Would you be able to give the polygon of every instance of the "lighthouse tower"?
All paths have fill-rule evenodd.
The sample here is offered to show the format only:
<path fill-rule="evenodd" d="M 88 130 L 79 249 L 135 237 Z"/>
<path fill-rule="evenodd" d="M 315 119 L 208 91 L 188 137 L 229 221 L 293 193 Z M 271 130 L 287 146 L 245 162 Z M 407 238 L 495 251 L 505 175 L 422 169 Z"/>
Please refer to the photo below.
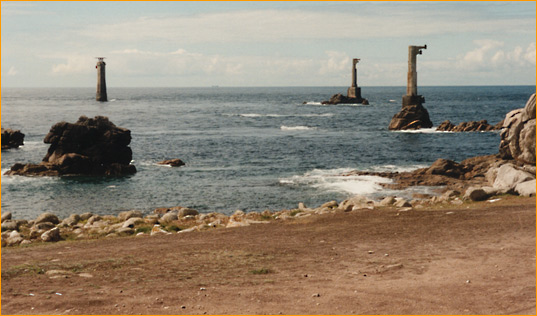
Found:
<path fill-rule="evenodd" d="M 97 71 L 97 83 L 96 100 L 104 102 L 107 101 L 106 81 L 105 78 L 105 65 L 104 58 L 106 57 L 96 57 L 98 60 L 96 67 Z"/>

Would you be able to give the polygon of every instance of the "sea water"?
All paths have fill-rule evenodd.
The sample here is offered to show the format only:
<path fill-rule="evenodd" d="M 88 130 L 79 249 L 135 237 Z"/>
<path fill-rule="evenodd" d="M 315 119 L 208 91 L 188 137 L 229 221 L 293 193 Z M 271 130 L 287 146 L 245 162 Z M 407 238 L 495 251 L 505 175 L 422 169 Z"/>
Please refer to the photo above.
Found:
<path fill-rule="evenodd" d="M 362 87 L 362 95 L 369 100 L 370 105 L 321 105 L 333 94 L 346 92 L 346 87 L 194 88 L 108 88 L 109 102 L 96 102 L 94 88 L 2 88 L 2 128 L 20 129 L 26 136 L 22 148 L 1 151 L 2 174 L 15 163 L 39 163 L 45 155 L 48 147 L 43 141 L 51 126 L 60 121 L 75 122 L 81 116 L 105 115 L 116 125 L 131 130 L 133 162 L 138 171 L 135 175 L 117 178 L 95 177 L 26 177 L 1 175 L 2 211 L 11 211 L 15 218 L 32 219 L 45 210 L 64 218 L 72 213 L 92 212 L 99 214 L 115 214 L 128 208 L 148 212 L 157 207 L 186 206 L 206 213 L 215 211 L 229 214 L 238 209 L 249 211 L 278 210 L 295 207 L 299 201 L 313 208 L 329 200 L 342 200 L 357 194 L 378 198 L 388 195 L 408 195 L 413 191 L 397 192 L 383 190 L 381 184 L 391 180 L 373 176 L 343 176 L 351 170 L 402 171 L 425 167 L 440 157 L 460 161 L 469 157 L 498 153 L 499 132 L 445 133 L 428 129 L 404 132 L 394 132 L 387 129 L 392 116 L 400 110 L 405 87 Z M 532 86 L 480 86 L 476 87 L 420 87 L 420 92 L 426 99 L 425 105 L 435 126 L 447 119 L 456 124 L 465 121 L 486 119 L 491 125 L 500 122 L 507 112 L 524 106 L 527 99 L 536 89 Z M 187 166 L 174 168 L 158 165 L 159 160 L 181 158 Z"/>

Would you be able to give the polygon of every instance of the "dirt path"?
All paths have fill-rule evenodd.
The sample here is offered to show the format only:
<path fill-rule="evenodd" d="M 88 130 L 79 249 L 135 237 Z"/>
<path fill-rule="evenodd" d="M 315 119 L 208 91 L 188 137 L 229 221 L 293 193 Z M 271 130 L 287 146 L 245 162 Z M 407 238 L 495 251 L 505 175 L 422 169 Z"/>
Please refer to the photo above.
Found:
<path fill-rule="evenodd" d="M 21 248 L 2 248 L 2 314 L 309 314 L 536 314 L 535 198 L 505 197 L 495 203 L 483 202 L 449 208 L 400 212 L 393 210 L 367 210 L 315 216 L 290 221 L 254 225 L 246 227 L 160 236 L 104 239 L 95 241 L 64 242 Z"/>

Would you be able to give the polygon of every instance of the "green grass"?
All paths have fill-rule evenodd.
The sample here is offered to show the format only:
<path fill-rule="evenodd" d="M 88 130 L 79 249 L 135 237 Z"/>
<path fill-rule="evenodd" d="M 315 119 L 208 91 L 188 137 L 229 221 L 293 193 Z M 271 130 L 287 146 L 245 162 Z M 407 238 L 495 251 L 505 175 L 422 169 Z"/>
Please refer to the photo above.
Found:
<path fill-rule="evenodd" d="M 261 269 L 256 269 L 248 271 L 252 274 L 256 275 L 265 274 L 269 274 L 274 272 L 270 269 L 266 268 L 259 268 Z"/>

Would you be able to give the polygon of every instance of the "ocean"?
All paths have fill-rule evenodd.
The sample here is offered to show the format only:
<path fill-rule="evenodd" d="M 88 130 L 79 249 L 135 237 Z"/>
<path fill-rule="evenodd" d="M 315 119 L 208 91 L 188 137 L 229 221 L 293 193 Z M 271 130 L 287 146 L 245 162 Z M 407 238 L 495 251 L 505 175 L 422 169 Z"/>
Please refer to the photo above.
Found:
<path fill-rule="evenodd" d="M 246 211 L 278 210 L 296 208 L 299 201 L 312 208 L 331 200 L 342 200 L 359 193 L 377 199 L 387 195 L 410 196 L 413 191 L 430 192 L 432 188 L 415 188 L 401 192 L 383 190 L 379 184 L 391 180 L 369 176 L 342 176 L 345 172 L 353 170 L 390 171 L 406 171 L 427 166 L 440 157 L 457 161 L 470 157 L 497 153 L 500 139 L 499 132 L 448 133 L 427 129 L 405 132 L 394 132 L 387 129 L 392 116 L 400 110 L 405 87 L 362 87 L 362 96 L 369 100 L 370 105 L 320 105 L 336 93 L 345 93 L 347 87 L 258 87 L 238 88 L 218 87 L 196 88 L 108 88 L 109 102 L 96 102 L 94 88 L 1 88 L 1 123 L 4 128 L 20 129 L 25 135 L 25 145 L 18 149 L 3 150 L 1 157 L 1 204 L 3 212 L 10 211 L 16 219 L 32 219 L 46 210 L 62 217 L 75 213 L 116 214 L 123 210 L 136 209 L 147 213 L 157 207 L 181 206 L 194 208 L 202 213 L 217 212 L 230 214 L 239 209 Z M 43 141 L 51 126 L 60 121 L 75 122 L 82 114 L 91 117 L 98 115 L 107 116 L 115 125 L 132 130 L 133 163 L 138 171 L 135 175 L 117 178 L 67 177 L 63 178 L 7 176 L 3 175 L 14 163 L 40 162 L 45 155 L 48 147 Z M 491 125 L 500 122 L 508 111 L 522 107 L 535 90 L 535 86 L 466 86 L 462 87 L 420 87 L 418 92 L 426 98 L 425 106 L 435 127 L 447 119 L 456 124 L 465 121 L 486 119 Z M 181 158 L 187 166 L 176 168 L 157 165 L 158 160 Z"/>

